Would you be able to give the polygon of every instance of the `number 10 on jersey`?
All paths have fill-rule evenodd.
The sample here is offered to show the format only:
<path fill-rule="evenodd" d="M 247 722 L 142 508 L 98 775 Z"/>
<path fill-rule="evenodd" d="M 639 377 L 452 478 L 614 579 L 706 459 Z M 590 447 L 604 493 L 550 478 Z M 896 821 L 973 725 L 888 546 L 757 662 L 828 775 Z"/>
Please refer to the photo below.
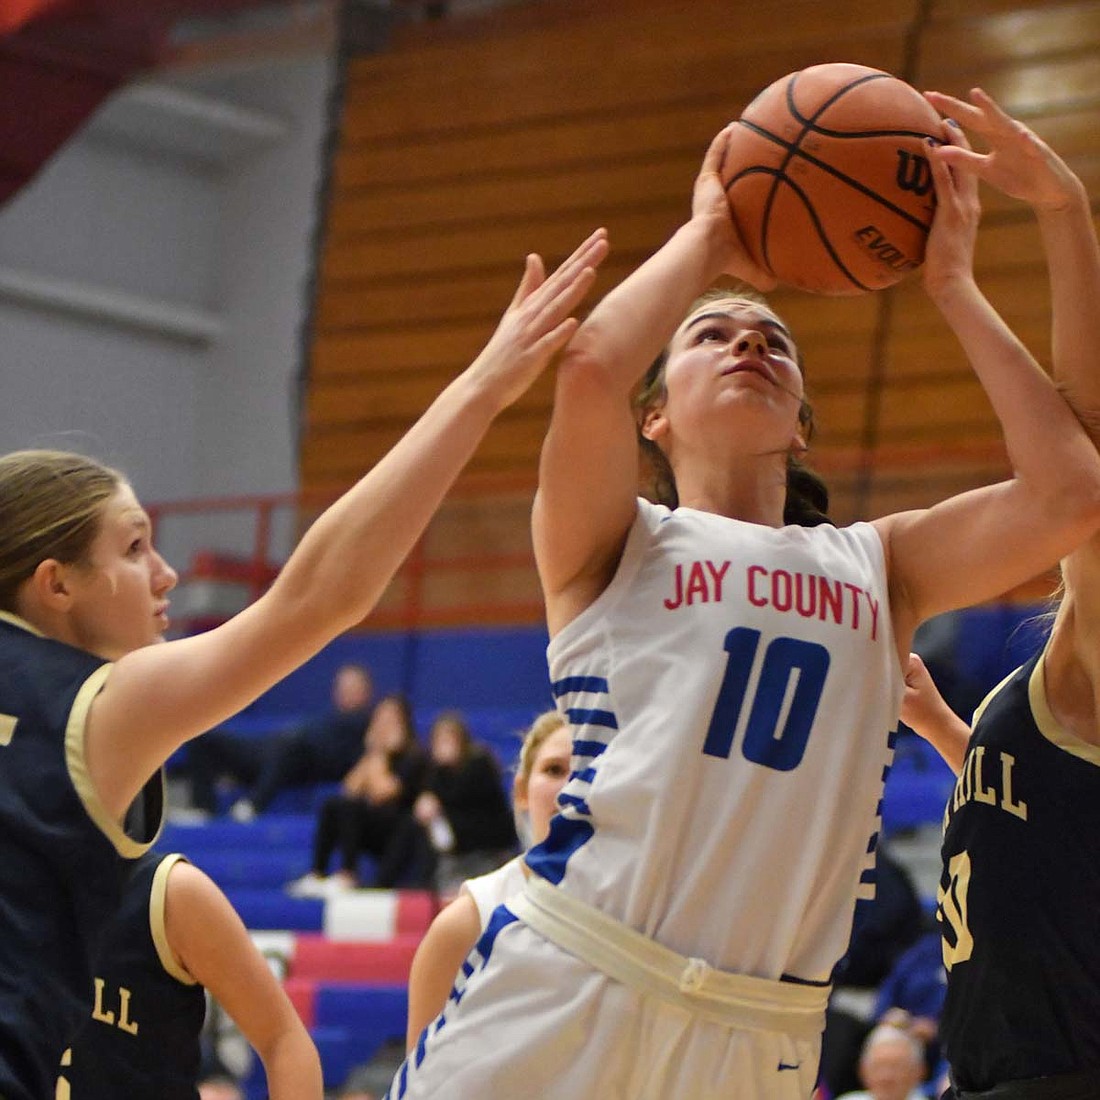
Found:
<path fill-rule="evenodd" d="M 820 644 L 787 637 L 777 637 L 767 644 L 751 701 L 740 753 L 752 763 L 780 771 L 791 771 L 801 762 L 821 698 L 830 661 L 828 650 Z M 728 661 L 702 751 L 706 754 L 728 759 L 746 702 L 751 676 L 761 642 L 761 631 L 739 626 L 728 632 L 723 643 Z"/>

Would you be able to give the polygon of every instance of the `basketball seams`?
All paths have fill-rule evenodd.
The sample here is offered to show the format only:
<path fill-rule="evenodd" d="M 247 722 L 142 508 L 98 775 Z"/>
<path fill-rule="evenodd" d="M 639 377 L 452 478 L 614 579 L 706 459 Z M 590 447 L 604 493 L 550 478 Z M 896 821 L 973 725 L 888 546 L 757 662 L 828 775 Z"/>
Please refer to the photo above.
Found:
<path fill-rule="evenodd" d="M 775 188 L 782 181 L 791 182 L 785 171 L 790 162 L 797 156 L 826 172 L 847 185 L 852 187 L 921 230 L 928 231 L 929 225 L 856 179 L 850 176 L 810 153 L 796 147 L 781 137 L 750 121 L 742 118 L 737 122 L 760 136 L 788 150 L 788 155 L 776 171 L 783 173 L 783 181 L 776 180 Z M 727 190 L 739 178 L 740 174 L 731 178 L 726 186 Z"/>
<path fill-rule="evenodd" d="M 885 71 L 839 63 L 800 70 L 773 84 L 744 109 L 723 165 L 723 180 L 739 224 L 747 214 L 742 230 L 754 256 L 780 280 L 813 292 L 841 294 L 876 290 L 896 282 L 905 271 L 919 265 L 921 246 L 930 229 L 926 143 L 935 139 L 934 127 L 913 101 L 911 87 Z M 799 95 L 808 102 L 804 113 L 795 101 Z M 784 198 L 783 183 L 790 187 L 790 198 Z M 877 269 L 883 263 L 893 274 Z"/>
<path fill-rule="evenodd" d="M 794 101 L 794 89 L 800 72 L 795 72 L 791 77 L 785 89 L 785 94 L 788 110 L 793 118 L 807 128 L 812 127 L 817 119 L 830 107 L 849 92 L 855 88 L 876 80 L 887 79 L 895 79 L 890 74 L 882 73 L 875 73 L 862 76 L 856 78 L 836 91 L 809 117 L 803 116 L 798 109 Z"/>
<path fill-rule="evenodd" d="M 767 268 L 771 270 L 768 241 L 771 214 L 781 183 L 790 183 L 786 170 L 794 156 L 801 153 L 799 147 L 816 118 L 851 89 L 871 81 L 881 79 L 888 74 L 874 73 L 857 77 L 829 97 L 809 119 L 803 117 L 797 109 L 793 99 L 794 89 L 799 73 L 795 72 L 789 79 L 784 90 L 789 114 L 804 127 L 792 144 L 787 146 L 787 154 L 779 168 L 779 173 L 773 182 L 763 208 L 761 217 L 760 238 L 762 256 Z M 814 223 L 824 241 L 825 235 L 813 211 Z"/>

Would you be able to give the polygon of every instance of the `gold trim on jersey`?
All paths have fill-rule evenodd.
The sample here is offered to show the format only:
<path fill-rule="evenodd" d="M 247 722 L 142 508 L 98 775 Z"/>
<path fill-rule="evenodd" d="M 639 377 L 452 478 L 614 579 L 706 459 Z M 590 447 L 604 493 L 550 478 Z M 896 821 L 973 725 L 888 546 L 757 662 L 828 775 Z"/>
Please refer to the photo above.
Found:
<path fill-rule="evenodd" d="M 1059 723 L 1051 710 L 1046 696 L 1044 674 L 1046 650 L 1037 661 L 1028 684 L 1029 700 L 1033 716 L 1041 734 L 1059 749 L 1096 766 L 1100 766 L 1100 747 L 1084 742 Z"/>
<path fill-rule="evenodd" d="M 43 633 L 27 621 L 12 613 L 0 610 L 0 620 L 35 635 L 39 637 L 46 637 Z"/>
<path fill-rule="evenodd" d="M 151 847 L 160 832 L 163 817 L 158 821 L 155 835 L 147 842 L 139 842 L 128 835 L 121 824 L 112 817 L 103 805 L 87 771 L 85 752 L 85 730 L 87 715 L 92 702 L 101 689 L 114 666 L 108 663 L 96 668 L 79 689 L 70 712 L 65 734 L 65 755 L 70 776 L 85 810 L 94 823 L 111 842 L 122 857 L 132 859 L 142 855 Z M 162 768 L 159 772 L 163 807 L 164 801 L 165 779 Z M 142 796 L 147 788 L 147 783 L 138 797 Z"/>
<path fill-rule="evenodd" d="M 167 890 L 169 874 L 178 862 L 190 862 L 182 854 L 174 853 L 164 857 L 156 868 L 153 878 L 149 901 L 149 918 L 151 935 L 160 962 L 164 970 L 173 978 L 185 986 L 192 986 L 198 984 L 181 963 L 172 949 L 167 936 L 166 919 Z"/>

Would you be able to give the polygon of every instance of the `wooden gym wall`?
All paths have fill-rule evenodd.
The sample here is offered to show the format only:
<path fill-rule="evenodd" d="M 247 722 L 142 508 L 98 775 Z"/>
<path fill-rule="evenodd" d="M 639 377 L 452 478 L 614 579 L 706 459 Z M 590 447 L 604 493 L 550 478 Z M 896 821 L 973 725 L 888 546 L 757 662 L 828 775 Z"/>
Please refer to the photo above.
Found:
<path fill-rule="evenodd" d="M 323 491 L 343 487 L 377 460 L 484 343 L 513 291 L 526 251 L 540 251 L 551 266 L 594 226 L 607 225 L 613 250 L 592 298 L 596 300 L 663 241 L 687 215 L 691 183 L 706 143 L 766 84 L 790 71 L 823 61 L 848 60 L 888 70 L 918 85 L 958 94 L 980 83 L 1069 157 L 1095 196 L 1100 194 L 1100 0 L 1069 4 L 991 0 L 759 0 L 753 5 L 708 0 L 534 0 L 471 17 L 407 25 L 386 53 L 350 62 L 321 258 L 301 451 L 302 488 Z M 993 413 L 948 330 L 913 279 L 889 292 L 841 300 L 780 291 L 770 297 L 801 343 L 818 424 L 811 460 L 829 481 L 839 523 L 930 502 L 1003 475 L 1007 468 Z M 500 492 L 454 502 L 429 533 L 436 553 L 505 555 L 476 581 L 458 572 L 434 579 L 426 601 L 463 621 L 471 585 L 477 585 L 480 618 L 537 617 L 537 585 L 525 559 L 528 503 L 552 394 L 549 374 L 493 428 L 463 479 Z M 977 260 L 982 286 L 1041 362 L 1048 362 L 1049 302 L 1039 238 L 1027 208 L 987 192 Z"/>

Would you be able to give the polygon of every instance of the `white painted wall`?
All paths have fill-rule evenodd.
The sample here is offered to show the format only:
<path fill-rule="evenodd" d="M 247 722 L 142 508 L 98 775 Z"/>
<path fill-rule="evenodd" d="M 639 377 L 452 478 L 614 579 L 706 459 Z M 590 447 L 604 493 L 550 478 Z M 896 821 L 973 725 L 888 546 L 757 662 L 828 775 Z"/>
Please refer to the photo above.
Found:
<path fill-rule="evenodd" d="M 294 393 L 306 299 L 331 64 L 324 56 L 172 79 L 175 89 L 253 112 L 240 133 L 219 131 L 213 116 L 197 125 L 180 114 L 153 118 L 156 141 L 140 136 L 149 129 L 149 103 L 142 103 L 143 126 L 134 126 L 135 106 L 122 93 L 56 156 L 31 185 L 0 210 L 0 452 L 28 446 L 56 446 L 85 451 L 124 467 L 145 501 L 288 491 L 297 487 Z M 10 288 L 20 278 L 60 280 L 62 290 L 129 296 L 172 310 L 189 310 L 221 327 L 213 340 L 187 340 L 34 303 Z M 185 564 L 196 545 L 251 546 L 251 527 L 233 519 L 167 524 L 160 539 L 176 564 Z"/>

